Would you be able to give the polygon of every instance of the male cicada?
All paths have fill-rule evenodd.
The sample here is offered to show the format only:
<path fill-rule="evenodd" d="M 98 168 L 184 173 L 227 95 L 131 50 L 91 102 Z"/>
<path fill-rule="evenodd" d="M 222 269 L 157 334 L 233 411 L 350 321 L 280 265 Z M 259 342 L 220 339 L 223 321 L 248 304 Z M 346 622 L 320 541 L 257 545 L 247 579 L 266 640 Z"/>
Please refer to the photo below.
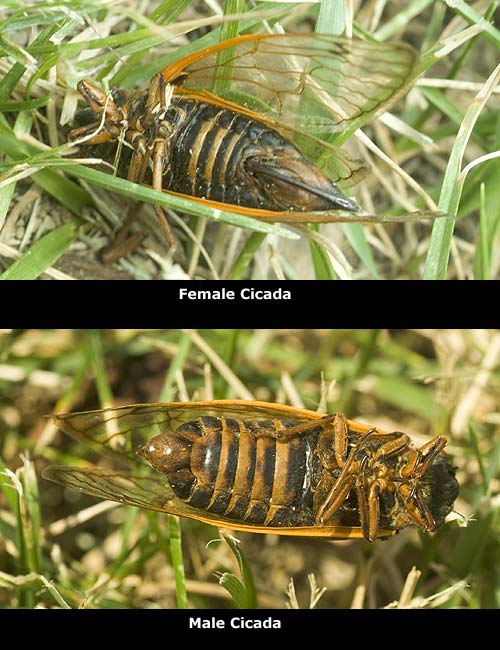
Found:
<path fill-rule="evenodd" d="M 72 436 L 114 462 L 118 468 L 50 466 L 44 470 L 44 477 L 70 487 L 105 499 L 191 518 L 240 531 L 343 539 L 364 537 L 367 541 L 389 536 L 408 526 L 431 532 L 442 525 L 459 492 L 454 469 L 443 452 L 447 438 L 438 436 L 417 449 L 405 433 L 389 432 L 346 419 L 341 413 L 323 416 L 315 412 L 262 402 L 222 400 L 186 403 L 179 402 L 139 405 L 54 416 L 55 423 Z"/>
<path fill-rule="evenodd" d="M 383 221 L 390 218 L 357 215 L 358 204 L 340 189 L 356 184 L 366 172 L 365 165 L 346 156 L 333 142 L 345 138 L 391 105 L 416 78 L 416 52 L 404 43 L 382 43 L 317 34 L 252 34 L 234 38 L 187 56 L 168 66 L 151 80 L 148 91 L 128 91 L 114 88 L 109 96 L 89 81 L 81 80 L 77 87 L 90 108 L 91 122 L 73 130 L 69 140 L 95 145 L 122 141 L 126 164 L 120 168 L 131 181 L 149 184 L 156 189 L 202 201 L 217 209 L 228 210 L 258 219 L 281 222 Z M 156 210 L 170 243 L 174 239 L 163 212 L 157 206 Z"/>

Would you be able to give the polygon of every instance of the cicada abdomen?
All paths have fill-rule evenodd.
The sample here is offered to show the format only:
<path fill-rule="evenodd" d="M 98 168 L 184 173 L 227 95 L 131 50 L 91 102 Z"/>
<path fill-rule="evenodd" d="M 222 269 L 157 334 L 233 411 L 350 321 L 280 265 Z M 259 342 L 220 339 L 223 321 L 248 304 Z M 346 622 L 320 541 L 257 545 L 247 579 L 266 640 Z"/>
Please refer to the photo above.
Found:
<path fill-rule="evenodd" d="M 356 202 L 344 196 L 336 186 L 317 165 L 306 159 L 291 142 L 261 122 L 229 109 L 194 99 L 174 98 L 171 108 L 166 112 L 163 133 L 168 142 L 164 171 L 164 187 L 177 192 L 230 204 L 276 211 L 285 210 L 294 211 L 340 209 L 357 210 Z"/>
<path fill-rule="evenodd" d="M 172 433 L 162 434 L 149 441 L 138 453 L 156 469 L 164 473 L 176 495 L 194 507 L 248 523 L 265 526 L 314 526 L 313 497 L 314 480 L 317 473 L 313 467 L 314 455 L 319 429 L 306 436 L 296 436 L 281 442 L 278 436 L 299 423 L 291 420 L 249 421 L 206 416 L 184 424 Z"/>

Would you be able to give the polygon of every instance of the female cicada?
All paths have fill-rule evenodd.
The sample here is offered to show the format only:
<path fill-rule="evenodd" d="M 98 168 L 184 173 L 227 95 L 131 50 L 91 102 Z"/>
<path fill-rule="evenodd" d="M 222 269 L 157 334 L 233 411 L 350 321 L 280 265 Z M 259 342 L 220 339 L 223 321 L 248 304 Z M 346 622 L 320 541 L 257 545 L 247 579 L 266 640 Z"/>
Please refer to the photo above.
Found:
<path fill-rule="evenodd" d="M 440 435 L 417 449 L 406 434 L 399 432 L 390 433 L 347 419 L 340 414 L 322 416 L 315 412 L 262 402 L 222 400 L 186 403 L 178 402 L 131 406 L 55 416 L 54 421 L 66 432 L 116 463 L 117 468 L 51 466 L 44 470 L 44 477 L 75 489 L 110 500 L 187 517 L 240 531 L 343 539 L 364 537 L 367 541 L 389 536 L 408 526 L 431 532 L 443 524 L 445 518 L 451 511 L 458 492 L 454 469 L 443 452 L 447 439 Z"/>
<path fill-rule="evenodd" d="M 187 56 L 168 66 L 151 80 L 148 91 L 127 91 L 115 88 L 107 95 L 88 80 L 79 81 L 78 88 L 89 106 L 93 121 L 71 131 L 70 140 L 95 145 L 121 141 L 127 145 L 123 150 L 126 160 L 125 171 L 129 180 L 152 185 L 156 189 L 203 201 L 220 210 L 228 210 L 258 219 L 281 222 L 318 222 L 386 220 L 378 217 L 357 215 L 357 203 L 340 189 L 357 183 L 366 171 L 365 165 L 346 156 L 334 143 L 347 137 L 395 101 L 416 77 L 416 53 L 406 44 L 371 42 L 317 34 L 260 34 L 240 36 Z M 162 211 L 156 207 L 168 240 L 174 240 Z"/>

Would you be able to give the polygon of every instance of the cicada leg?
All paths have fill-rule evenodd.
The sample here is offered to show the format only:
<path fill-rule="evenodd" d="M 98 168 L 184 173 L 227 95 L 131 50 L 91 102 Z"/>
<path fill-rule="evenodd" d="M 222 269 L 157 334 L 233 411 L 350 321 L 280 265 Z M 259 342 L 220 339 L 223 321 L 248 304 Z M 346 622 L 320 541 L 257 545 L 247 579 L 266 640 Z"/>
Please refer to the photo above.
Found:
<path fill-rule="evenodd" d="M 103 264 L 112 264 L 124 257 L 135 251 L 144 239 L 145 233 L 135 232 L 127 236 L 125 232 L 128 232 L 128 226 L 126 223 L 126 229 L 121 229 L 117 236 L 111 244 L 103 248 L 99 253 L 99 258 Z M 136 217 L 134 216 L 134 222 Z"/>
<path fill-rule="evenodd" d="M 162 138 L 158 138 L 155 142 L 153 152 L 153 188 L 158 191 L 162 191 L 163 163 L 166 147 L 165 140 Z M 159 220 L 166 238 L 170 246 L 173 247 L 176 245 L 176 241 L 165 214 L 160 205 L 155 205 L 154 208 Z"/>
<path fill-rule="evenodd" d="M 399 489 L 399 493 L 403 499 L 405 507 L 407 511 L 422 530 L 430 532 L 434 530 L 436 526 L 434 519 L 418 488 L 414 485 L 408 484 L 402 484 Z"/>
<path fill-rule="evenodd" d="M 338 418 L 343 418 L 342 414 L 332 414 L 317 419 L 301 422 L 295 426 L 279 430 L 263 429 L 257 433 L 257 437 L 272 437 L 278 439 L 285 439 L 292 438 L 309 433 L 313 430 L 319 427 L 323 427 L 332 423 Z"/>
<path fill-rule="evenodd" d="M 373 460 L 377 461 L 384 457 L 387 457 L 400 452 L 409 445 L 411 441 L 408 435 L 401 433 L 397 435 L 394 433 L 388 435 L 392 436 L 397 436 L 395 437 L 390 439 L 379 447 L 373 456 Z"/>
<path fill-rule="evenodd" d="M 80 80 L 77 86 L 79 92 L 84 98 L 97 120 L 92 123 L 72 130 L 69 134 L 69 140 L 73 141 L 90 136 L 91 134 L 95 132 L 94 136 L 88 139 L 87 144 L 94 145 L 101 144 L 118 138 L 125 118 L 123 111 L 116 105 L 113 99 L 99 88 L 86 80 Z M 102 130 L 98 131 L 101 126 Z"/>
<path fill-rule="evenodd" d="M 345 460 L 340 458 L 339 466 L 342 470 L 338 478 L 325 499 L 319 508 L 316 517 L 316 523 L 319 525 L 328 520 L 335 514 L 347 497 L 351 489 L 355 487 L 359 479 L 359 463 L 355 462 L 357 454 L 372 435 L 376 432 L 376 428 L 372 428 L 361 436 Z"/>
<path fill-rule="evenodd" d="M 405 477 L 419 478 L 424 475 L 437 456 L 447 444 L 447 439 L 443 436 L 436 436 L 436 437 L 413 452 L 405 468 L 403 469 L 402 474 Z"/>
<path fill-rule="evenodd" d="M 443 436 L 437 436 L 412 453 L 406 466 L 402 471 L 402 475 L 407 478 L 407 482 L 400 485 L 399 491 L 408 512 L 416 522 L 423 530 L 432 531 L 437 526 L 430 510 L 418 487 L 419 480 L 427 471 L 438 455 L 446 445 L 448 440 Z"/>
<path fill-rule="evenodd" d="M 137 181 L 141 183 L 150 160 L 152 157 L 152 185 L 154 189 L 161 192 L 163 188 L 163 167 L 166 150 L 166 139 L 165 134 L 161 133 L 164 116 L 170 105 L 171 97 L 168 92 L 167 85 L 162 75 L 158 74 L 151 79 L 146 107 L 146 116 L 144 120 L 144 125 L 152 129 L 151 138 L 147 148 L 148 154 L 147 164 L 141 169 L 141 178 Z M 154 208 L 166 239 L 170 247 L 175 247 L 177 243 L 162 207 L 155 204 Z"/>
<path fill-rule="evenodd" d="M 136 232 L 130 233 L 131 228 L 137 220 L 141 206 L 141 202 L 134 202 L 129 209 L 127 218 L 116 234 L 113 241 L 100 252 L 100 259 L 105 264 L 111 264 L 131 253 L 138 247 L 144 238 L 145 234 Z M 137 182 L 141 175 L 144 176 L 146 164 L 149 159 L 147 155 L 144 138 L 140 132 L 134 132 L 130 137 L 134 144 L 134 152 L 131 159 L 127 175 L 127 179 L 133 182 Z"/>
<path fill-rule="evenodd" d="M 72 130 L 69 134 L 69 140 L 72 142 L 85 138 L 89 138 L 87 142 L 92 145 L 96 145 L 106 143 L 113 139 L 113 137 L 109 131 L 105 129 L 100 129 L 102 126 L 102 121 L 94 122 L 89 124 Z"/>
<path fill-rule="evenodd" d="M 153 156 L 153 188 L 162 191 L 162 172 L 163 158 L 165 151 L 165 141 L 159 138 L 151 145 L 147 145 L 141 135 L 137 140 L 129 167 L 127 178 L 132 182 L 141 183 L 146 173 L 149 162 Z M 108 261 L 115 261 L 124 255 L 130 253 L 139 245 L 143 238 L 136 233 L 127 236 L 131 227 L 136 220 L 139 212 L 137 208 L 141 204 L 136 204 L 111 246 L 101 258 Z M 175 247 L 176 241 L 167 220 L 160 206 L 154 206 L 156 212 L 169 246 Z"/>
<path fill-rule="evenodd" d="M 347 458 L 349 446 L 348 427 L 346 418 L 340 414 L 337 413 L 332 423 L 334 438 L 334 455 L 336 463 L 338 467 L 343 467 Z"/>
<path fill-rule="evenodd" d="M 374 481 L 367 488 L 364 479 L 361 475 L 358 481 L 357 490 L 358 506 L 359 510 L 361 527 L 365 538 L 369 541 L 374 541 L 379 526 L 380 514 L 380 508 L 379 497 L 382 491 L 387 488 L 387 482 L 384 478 L 379 478 Z"/>
<path fill-rule="evenodd" d="M 334 515 L 346 500 L 351 490 L 355 488 L 356 484 L 356 476 L 353 474 L 348 474 L 340 480 L 340 477 L 334 485 L 327 497 L 318 510 L 315 520 L 317 525 L 322 525 Z"/>

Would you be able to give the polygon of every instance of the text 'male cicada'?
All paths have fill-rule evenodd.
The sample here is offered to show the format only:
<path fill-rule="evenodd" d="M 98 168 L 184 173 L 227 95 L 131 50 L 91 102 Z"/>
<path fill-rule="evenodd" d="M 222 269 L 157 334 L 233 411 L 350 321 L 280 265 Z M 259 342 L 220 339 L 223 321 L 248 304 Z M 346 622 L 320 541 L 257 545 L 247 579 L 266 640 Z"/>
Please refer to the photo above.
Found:
<path fill-rule="evenodd" d="M 240 36 L 189 55 L 170 65 L 152 79 L 148 91 L 128 91 L 114 88 L 109 96 L 89 81 L 81 80 L 77 87 L 89 106 L 92 121 L 70 132 L 70 140 L 95 145 L 120 141 L 124 144 L 119 172 L 132 181 L 208 204 L 216 209 L 227 210 L 262 220 L 297 223 L 348 221 L 394 221 L 393 217 L 357 214 L 358 204 L 341 190 L 357 183 L 367 171 L 363 163 L 349 158 L 336 145 L 397 100 L 417 76 L 416 52 L 404 43 L 382 43 L 317 34 L 260 34 Z M 157 212 L 168 240 L 172 242 L 173 236 L 163 213 L 158 206 Z"/>
<path fill-rule="evenodd" d="M 264 402 L 222 400 L 186 403 L 178 402 L 138 405 L 54 416 L 55 423 L 73 437 L 108 459 L 107 467 L 87 467 L 50 466 L 44 470 L 44 477 L 74 489 L 109 500 L 191 518 L 214 525 L 240 531 L 343 539 L 388 537 L 409 526 L 430 532 L 441 526 L 453 507 L 459 489 L 454 470 L 443 450 L 447 442 L 446 437 L 438 436 L 417 449 L 405 433 L 389 432 L 346 419 L 341 413 L 323 416 L 315 412 Z"/>

